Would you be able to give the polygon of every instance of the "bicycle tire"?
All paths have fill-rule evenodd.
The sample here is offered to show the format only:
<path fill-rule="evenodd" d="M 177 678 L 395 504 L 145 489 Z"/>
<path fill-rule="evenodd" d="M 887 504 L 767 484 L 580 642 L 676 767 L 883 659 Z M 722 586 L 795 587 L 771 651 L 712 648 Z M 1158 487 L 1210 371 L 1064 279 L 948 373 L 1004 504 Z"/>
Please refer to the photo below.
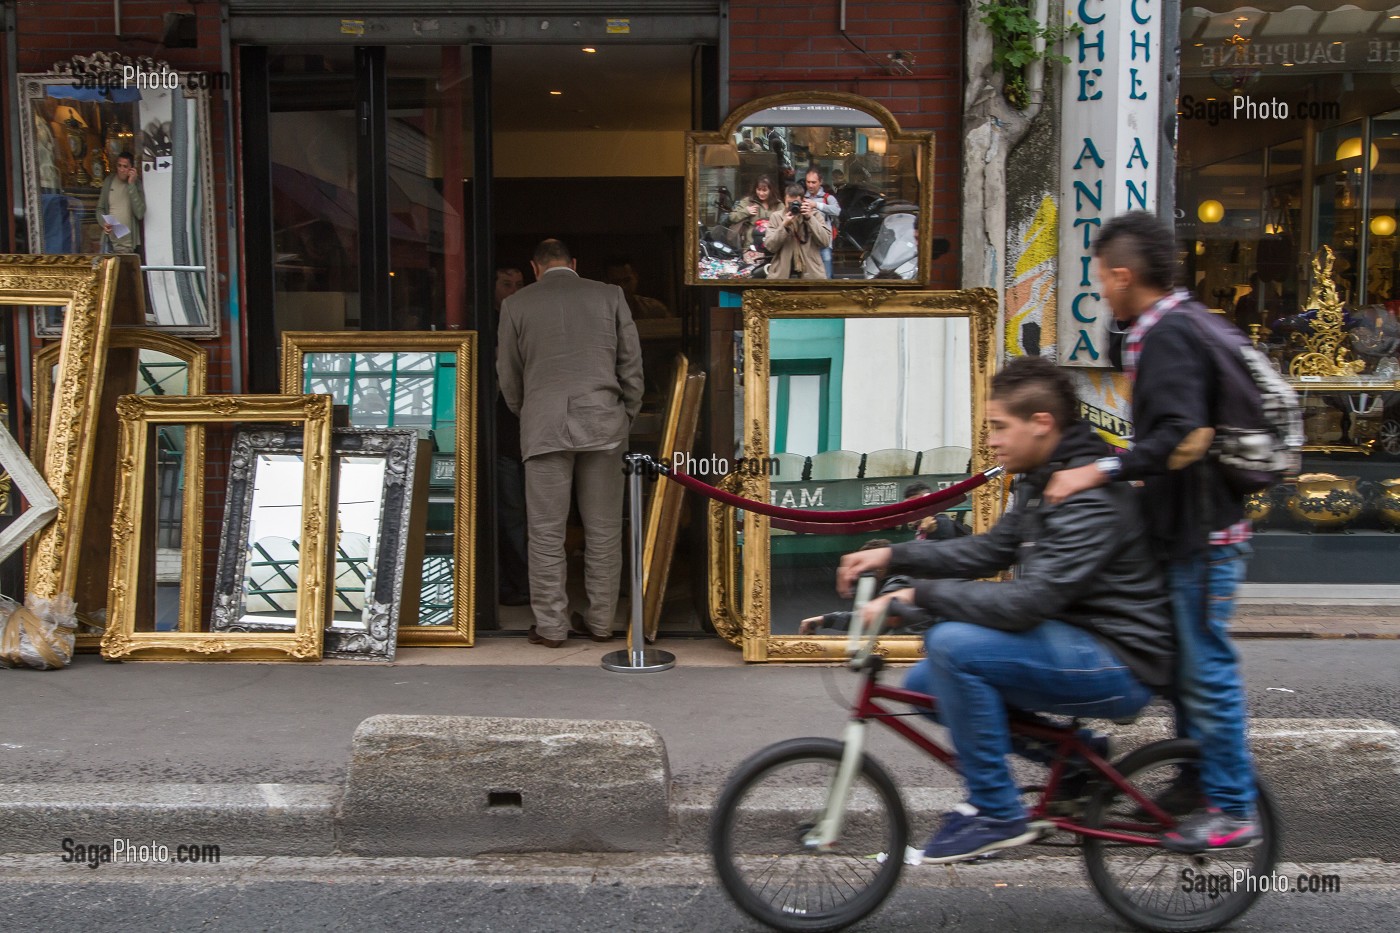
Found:
<path fill-rule="evenodd" d="M 754 754 L 734 771 L 716 802 L 710 825 L 710 850 L 715 869 L 726 894 L 749 916 L 783 933 L 821 933 L 843 929 L 876 911 L 895 887 L 901 872 L 908 833 L 906 812 L 895 784 L 885 769 L 866 754 L 848 797 L 847 818 L 835 851 L 817 852 L 804 848 L 800 837 L 821 818 L 827 790 L 841 760 L 844 744 L 827 738 L 799 738 L 776 744 Z M 850 873 L 828 903 L 823 894 L 811 899 L 815 886 L 802 878 L 815 877 L 821 886 L 843 869 Z M 793 880 L 779 873 L 795 872 Z"/>
<path fill-rule="evenodd" d="M 1088 875 L 1098 895 L 1111 910 L 1141 929 L 1157 933 L 1194 933 L 1216 929 L 1233 921 L 1249 909 L 1262 891 L 1259 885 L 1240 887 L 1225 882 L 1240 867 L 1260 878 L 1273 874 L 1279 851 L 1281 833 L 1272 796 L 1262 784 L 1257 784 L 1257 810 L 1263 839 L 1251 848 L 1213 850 L 1193 855 L 1175 853 L 1160 847 L 1138 846 L 1085 836 L 1083 850 Z M 1149 798 L 1157 796 L 1184 765 L 1194 766 L 1201 758 L 1196 741 L 1174 738 L 1139 748 L 1114 765 L 1121 775 Z M 1143 825 L 1143 838 L 1154 838 L 1162 827 L 1150 829 L 1133 814 L 1140 805 L 1113 785 L 1101 783 L 1085 811 L 1084 824 L 1097 829 L 1116 820 Z M 1120 878 L 1117 853 L 1132 851 L 1122 862 L 1138 861 L 1128 876 Z M 1163 885 L 1148 893 L 1146 886 L 1161 878 Z M 1143 882 L 1133 889 L 1129 883 L 1137 876 Z"/>

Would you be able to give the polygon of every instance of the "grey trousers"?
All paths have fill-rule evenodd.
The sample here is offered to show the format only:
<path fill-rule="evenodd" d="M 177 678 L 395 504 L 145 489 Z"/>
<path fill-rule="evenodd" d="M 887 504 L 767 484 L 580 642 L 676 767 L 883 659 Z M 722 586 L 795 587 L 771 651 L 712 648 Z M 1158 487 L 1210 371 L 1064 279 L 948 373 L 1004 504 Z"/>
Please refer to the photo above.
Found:
<path fill-rule="evenodd" d="M 572 491 L 577 487 L 577 500 L 585 531 L 585 589 L 589 606 L 583 617 L 594 634 L 610 634 L 617 605 L 622 565 L 622 511 L 625 487 L 622 458 L 625 443 L 606 451 L 559 451 L 532 457 L 524 461 L 528 531 L 528 547 L 531 605 L 539 636 L 551 639 L 565 639 L 569 631 L 565 534 Z"/>

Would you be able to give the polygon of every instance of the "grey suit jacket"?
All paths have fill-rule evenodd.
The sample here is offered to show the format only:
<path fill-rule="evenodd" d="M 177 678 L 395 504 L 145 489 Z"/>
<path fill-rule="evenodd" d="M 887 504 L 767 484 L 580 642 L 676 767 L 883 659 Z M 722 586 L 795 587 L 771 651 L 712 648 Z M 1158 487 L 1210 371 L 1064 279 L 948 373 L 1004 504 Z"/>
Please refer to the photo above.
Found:
<path fill-rule="evenodd" d="M 626 440 L 631 422 L 641 406 L 643 377 L 639 337 L 621 288 L 585 279 L 565 268 L 548 269 L 539 280 L 504 300 L 496 364 L 501 391 L 508 407 L 521 418 L 521 450 L 524 459 L 556 451 L 607 450 Z"/>

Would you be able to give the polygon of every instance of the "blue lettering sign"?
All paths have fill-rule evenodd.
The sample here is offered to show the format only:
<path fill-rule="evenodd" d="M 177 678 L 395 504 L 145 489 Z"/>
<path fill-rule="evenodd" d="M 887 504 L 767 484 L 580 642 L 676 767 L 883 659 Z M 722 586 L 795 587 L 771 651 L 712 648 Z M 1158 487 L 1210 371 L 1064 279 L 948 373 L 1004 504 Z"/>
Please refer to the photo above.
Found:
<path fill-rule="evenodd" d="M 1132 168 L 1134 159 L 1140 160 L 1142 169 L 1149 169 L 1149 164 L 1144 151 L 1140 137 L 1135 137 L 1133 149 L 1125 165 L 1126 168 Z"/>
<path fill-rule="evenodd" d="M 1089 334 L 1086 330 L 1080 330 L 1078 338 L 1070 354 L 1069 359 L 1073 361 L 1078 359 L 1081 350 L 1086 350 L 1092 360 L 1096 361 L 1100 355 L 1094 346 Z"/>
<path fill-rule="evenodd" d="M 1146 94 L 1139 91 L 1143 83 L 1141 78 L 1139 78 L 1137 67 L 1130 69 L 1130 90 L 1129 99 L 1134 100 L 1146 100 Z"/>
<path fill-rule="evenodd" d="M 1084 226 L 1083 248 L 1086 250 L 1090 249 L 1093 233 L 1090 228 L 1100 226 L 1102 222 L 1100 218 L 1076 218 L 1073 222 L 1074 227 Z"/>
<path fill-rule="evenodd" d="M 1085 24 L 1093 24 L 1101 22 L 1105 19 L 1106 14 L 1102 14 L 1095 18 L 1088 15 L 1087 6 L 1090 0 L 1079 0 L 1078 7 L 1078 18 Z"/>
<path fill-rule="evenodd" d="M 1095 181 L 1095 191 L 1091 192 L 1088 187 L 1081 181 L 1075 181 L 1074 186 L 1076 202 L 1076 211 L 1083 211 L 1083 199 L 1087 198 L 1096 210 L 1102 211 L 1103 179 Z"/>
<path fill-rule="evenodd" d="M 1087 92 L 1096 86 L 1095 78 L 1102 75 L 1102 69 L 1082 69 L 1078 71 L 1080 87 L 1078 101 L 1082 102 L 1102 99 L 1102 90 L 1096 90 L 1091 97 Z M 1092 74 L 1094 78 L 1088 77 Z"/>
<path fill-rule="evenodd" d="M 1101 169 L 1105 167 L 1105 162 L 1098 152 L 1091 138 L 1086 137 L 1083 141 L 1084 144 L 1073 167 L 1077 170 L 1081 169 L 1083 160 L 1086 155 L 1091 158 L 1097 167 Z"/>
<path fill-rule="evenodd" d="M 1135 196 L 1139 204 L 1139 208 L 1143 210 L 1147 210 L 1147 203 L 1148 181 L 1144 179 L 1141 184 L 1141 190 L 1139 190 L 1136 183 L 1130 179 L 1125 181 L 1126 186 L 1127 206 L 1127 210 L 1132 210 Z"/>
<path fill-rule="evenodd" d="M 1146 0 L 1132 0 L 1130 8 L 1132 17 L 1135 22 L 1140 25 L 1147 25 L 1150 21 L 1150 15 L 1145 16 L 1138 13 L 1139 2 L 1146 2 Z"/>
<path fill-rule="evenodd" d="M 1150 46 L 1151 38 L 1151 33 L 1148 31 L 1144 31 L 1141 39 L 1139 40 L 1137 30 L 1131 30 L 1130 36 L 1131 59 L 1137 61 L 1137 53 L 1140 48 L 1143 52 L 1143 59 L 1146 63 L 1151 61 L 1151 50 Z"/>
<path fill-rule="evenodd" d="M 1077 63 L 1082 64 L 1086 63 L 1088 49 L 1093 48 L 1097 50 L 1097 61 L 1102 63 L 1105 58 L 1104 41 L 1104 31 L 1100 29 L 1097 33 L 1097 40 L 1093 42 L 1086 41 L 1085 33 L 1081 32 L 1077 37 L 1078 47 L 1078 54 Z"/>
<path fill-rule="evenodd" d="M 1075 320 L 1085 324 L 1094 323 L 1097 319 L 1097 315 L 1090 317 L 1084 316 L 1080 311 L 1080 303 L 1087 298 L 1098 302 L 1101 298 L 1100 294 L 1092 292 L 1077 294 L 1073 300 L 1071 306 L 1072 314 Z"/>

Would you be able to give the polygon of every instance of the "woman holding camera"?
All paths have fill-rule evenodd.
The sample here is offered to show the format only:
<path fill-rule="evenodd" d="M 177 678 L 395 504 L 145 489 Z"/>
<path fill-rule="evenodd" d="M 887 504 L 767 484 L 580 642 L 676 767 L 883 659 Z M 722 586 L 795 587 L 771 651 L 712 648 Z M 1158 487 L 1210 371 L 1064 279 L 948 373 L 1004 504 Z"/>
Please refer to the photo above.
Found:
<path fill-rule="evenodd" d="M 821 251 L 831 243 L 831 227 L 815 202 L 804 197 L 805 189 L 800 183 L 787 187 L 785 194 L 785 207 L 775 212 L 770 216 L 764 242 L 765 248 L 775 255 L 768 267 L 767 278 L 825 279 L 827 276 Z"/>

